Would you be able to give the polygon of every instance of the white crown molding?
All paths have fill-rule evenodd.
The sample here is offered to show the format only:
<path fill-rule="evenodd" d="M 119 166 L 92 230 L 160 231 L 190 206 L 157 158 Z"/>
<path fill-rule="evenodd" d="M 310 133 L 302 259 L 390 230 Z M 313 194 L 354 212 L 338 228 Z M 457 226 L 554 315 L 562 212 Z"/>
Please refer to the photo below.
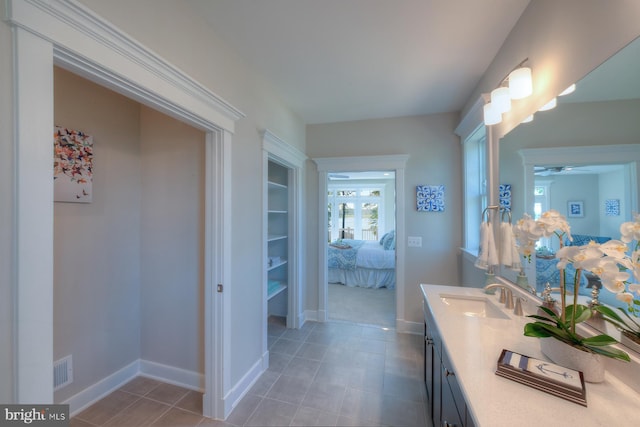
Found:
<path fill-rule="evenodd" d="M 6 0 L 6 18 L 9 22 L 54 43 L 55 64 L 69 68 L 92 80 L 107 84 L 111 89 L 128 95 L 143 103 L 152 102 L 157 109 L 159 103 L 165 112 L 182 118 L 187 111 L 195 112 L 189 114 L 194 122 L 201 123 L 204 128 L 220 127 L 233 132 L 235 122 L 245 116 L 242 112 L 176 67 L 88 8 L 74 0 Z"/>
<path fill-rule="evenodd" d="M 304 163 L 307 159 L 306 155 L 294 147 L 288 144 L 268 129 L 265 129 L 263 133 L 263 149 L 273 155 L 297 167 L 303 167 Z"/>
<path fill-rule="evenodd" d="M 484 126 L 483 115 L 483 107 L 485 103 L 484 99 L 481 95 L 472 106 L 464 117 L 463 116 L 454 131 L 456 135 L 460 136 L 462 142 L 463 142 L 480 127 Z"/>

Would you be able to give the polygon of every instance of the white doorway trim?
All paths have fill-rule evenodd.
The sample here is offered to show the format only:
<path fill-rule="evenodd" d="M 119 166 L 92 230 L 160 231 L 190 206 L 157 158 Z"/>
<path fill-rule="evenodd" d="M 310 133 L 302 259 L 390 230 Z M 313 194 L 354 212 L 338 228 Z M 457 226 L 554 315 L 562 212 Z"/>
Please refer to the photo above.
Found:
<path fill-rule="evenodd" d="M 319 211 L 318 242 L 320 242 L 318 276 L 318 304 L 317 321 L 326 322 L 328 318 L 327 308 L 328 286 L 326 227 L 328 220 L 327 206 L 328 202 L 327 191 L 327 180 L 329 172 L 336 173 L 352 171 L 378 171 L 384 170 L 395 171 L 396 241 L 400 243 L 396 244 L 396 331 L 401 332 L 409 332 L 410 326 L 405 320 L 404 299 L 405 285 L 404 281 L 405 239 L 405 170 L 409 155 L 391 155 L 383 156 L 340 157 L 330 158 L 313 158 L 319 173 L 318 181 L 319 185 Z"/>
<path fill-rule="evenodd" d="M 204 416 L 224 418 L 230 409 L 230 403 L 224 400 L 230 389 L 229 369 L 230 269 L 231 174 L 230 167 L 231 139 L 235 122 L 245 116 L 225 101 L 82 5 L 72 0 L 6 0 L 6 19 L 13 27 L 14 94 L 15 202 L 14 246 L 15 251 L 13 287 L 14 301 L 14 398 L 17 403 L 53 403 L 53 397 L 53 191 L 51 145 L 53 122 L 53 65 L 57 65 L 207 132 L 206 142 L 205 237 L 205 374 Z M 226 292 L 217 293 L 217 283 L 225 285 Z"/>

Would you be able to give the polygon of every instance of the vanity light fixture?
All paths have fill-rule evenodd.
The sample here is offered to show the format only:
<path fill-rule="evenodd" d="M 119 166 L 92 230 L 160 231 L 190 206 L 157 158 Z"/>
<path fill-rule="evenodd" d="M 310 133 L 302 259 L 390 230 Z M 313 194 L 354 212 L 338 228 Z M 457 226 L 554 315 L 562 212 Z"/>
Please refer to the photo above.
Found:
<path fill-rule="evenodd" d="M 484 122 L 486 126 L 498 124 L 502 121 L 502 113 L 497 109 L 493 103 L 489 102 L 490 103 L 485 104 L 483 108 L 484 116 Z"/>
<path fill-rule="evenodd" d="M 557 103 L 557 98 L 554 97 L 554 98 L 540 108 L 539 111 L 547 111 L 552 109 L 556 107 Z"/>
<path fill-rule="evenodd" d="M 573 84 L 566 89 L 557 96 L 564 96 L 570 94 L 574 92 L 576 88 L 576 86 L 577 85 Z"/>
<path fill-rule="evenodd" d="M 511 72 L 508 77 L 510 94 L 512 99 L 522 99 L 532 95 L 532 77 L 531 68 L 527 67 L 520 67 Z"/>
<path fill-rule="evenodd" d="M 519 64 L 501 81 L 497 88 L 490 92 L 490 102 L 484 105 L 484 122 L 486 126 L 498 124 L 502 121 L 502 114 L 511 111 L 511 99 L 522 99 L 532 94 L 532 87 L 531 68 L 524 66 L 528 58 Z"/>
<path fill-rule="evenodd" d="M 494 107 L 499 113 L 504 113 L 510 111 L 511 107 L 511 102 L 510 91 L 508 87 L 502 86 L 495 89 L 491 92 L 491 103 Z"/>

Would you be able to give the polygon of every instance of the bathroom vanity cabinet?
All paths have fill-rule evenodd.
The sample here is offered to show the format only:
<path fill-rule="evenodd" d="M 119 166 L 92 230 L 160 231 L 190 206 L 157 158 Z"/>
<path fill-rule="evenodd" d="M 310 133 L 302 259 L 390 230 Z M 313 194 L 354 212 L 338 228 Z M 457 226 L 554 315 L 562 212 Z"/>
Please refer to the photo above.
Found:
<path fill-rule="evenodd" d="M 518 316 L 498 302 L 497 296 L 484 294 L 481 289 L 421 284 L 420 288 L 424 299 L 424 378 L 432 427 L 537 427 L 541 425 L 578 425 L 585 427 L 612 425 L 629 425 L 630 420 L 638 420 L 638 404 L 640 397 L 637 381 L 628 382 L 640 369 L 640 355 L 634 353 L 630 364 L 612 359 L 607 361 L 607 370 L 604 383 L 587 383 L 587 407 L 579 405 L 505 378 L 496 375 L 497 361 L 504 348 L 542 360 L 547 358 L 541 353 L 538 339 L 523 336 L 524 324 L 531 319 L 524 316 Z M 456 306 L 451 299 L 486 303 L 485 313 L 472 313 L 466 304 Z M 535 312 L 537 305 L 522 304 L 527 314 Z M 541 420 L 541 414 L 548 414 L 550 418 Z M 519 297 L 526 298 L 527 293 L 523 290 Z"/>
<path fill-rule="evenodd" d="M 442 346 L 442 342 L 434 322 L 427 308 L 425 302 L 424 307 L 425 326 L 424 347 L 424 378 L 427 396 L 427 404 L 433 427 L 474 427 L 472 417 L 467 414 L 467 407 L 455 374 L 446 351 Z"/>

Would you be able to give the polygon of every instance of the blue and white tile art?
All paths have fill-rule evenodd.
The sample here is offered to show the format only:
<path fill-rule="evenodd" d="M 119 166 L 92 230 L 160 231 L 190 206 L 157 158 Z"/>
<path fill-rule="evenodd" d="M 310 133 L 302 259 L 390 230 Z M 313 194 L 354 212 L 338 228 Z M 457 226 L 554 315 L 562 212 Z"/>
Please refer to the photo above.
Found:
<path fill-rule="evenodd" d="M 511 184 L 499 184 L 499 198 L 500 206 L 501 210 L 506 211 L 511 211 Z"/>
<path fill-rule="evenodd" d="M 417 210 L 425 212 L 444 212 L 444 185 L 422 185 L 416 187 Z"/>
<path fill-rule="evenodd" d="M 618 199 L 609 199 L 605 200 L 605 214 L 608 216 L 619 216 L 620 214 L 620 200 Z"/>

